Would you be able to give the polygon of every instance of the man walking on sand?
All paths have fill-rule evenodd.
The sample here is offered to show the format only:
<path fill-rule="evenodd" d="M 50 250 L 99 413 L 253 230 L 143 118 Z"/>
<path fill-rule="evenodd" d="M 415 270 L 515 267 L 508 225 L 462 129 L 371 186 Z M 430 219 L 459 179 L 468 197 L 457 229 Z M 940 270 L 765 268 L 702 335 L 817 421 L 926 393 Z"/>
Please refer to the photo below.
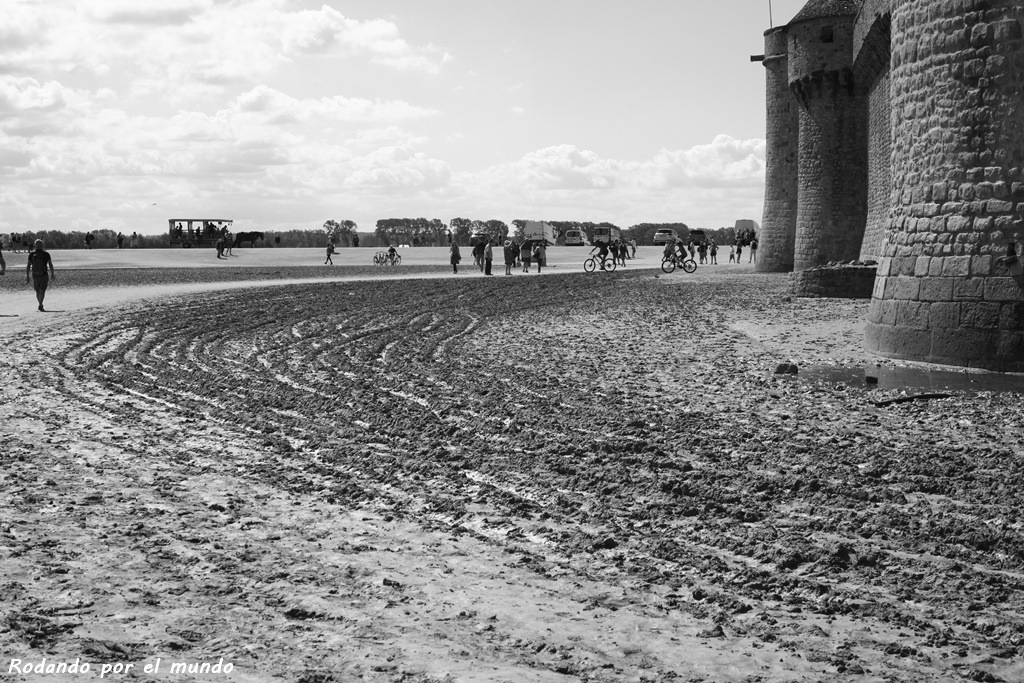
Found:
<path fill-rule="evenodd" d="M 28 260 L 26 282 L 33 284 L 40 312 L 45 312 L 43 304 L 46 290 L 50 279 L 55 279 L 55 275 L 50 254 L 43 249 L 43 240 L 37 239 L 34 244 L 35 249 L 29 255 Z M 46 273 L 49 268 L 49 275 Z"/>

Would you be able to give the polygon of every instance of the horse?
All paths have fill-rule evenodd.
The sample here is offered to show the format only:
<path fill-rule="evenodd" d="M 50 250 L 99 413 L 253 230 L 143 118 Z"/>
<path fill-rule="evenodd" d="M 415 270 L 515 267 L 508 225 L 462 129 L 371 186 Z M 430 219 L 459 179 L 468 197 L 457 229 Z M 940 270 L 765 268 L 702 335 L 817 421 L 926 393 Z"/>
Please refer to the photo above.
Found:
<path fill-rule="evenodd" d="M 240 232 L 236 234 L 232 247 L 241 247 L 243 242 L 250 242 L 250 247 L 254 247 L 256 239 L 257 240 L 263 241 L 264 237 L 264 232 Z"/>

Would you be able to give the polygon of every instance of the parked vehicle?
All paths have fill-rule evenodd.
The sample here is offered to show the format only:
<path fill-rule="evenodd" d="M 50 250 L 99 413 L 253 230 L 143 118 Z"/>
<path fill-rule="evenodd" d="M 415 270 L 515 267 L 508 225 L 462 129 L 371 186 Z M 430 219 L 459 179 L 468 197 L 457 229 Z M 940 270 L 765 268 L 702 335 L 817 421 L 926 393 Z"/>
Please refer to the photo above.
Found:
<path fill-rule="evenodd" d="M 653 243 L 657 245 L 663 245 L 667 243 L 678 241 L 678 233 L 673 229 L 658 229 L 653 236 Z"/>
<path fill-rule="evenodd" d="M 584 230 L 575 228 L 571 228 L 567 230 L 566 229 L 564 243 L 567 246 L 585 246 L 587 237 Z"/>
<path fill-rule="evenodd" d="M 556 242 L 557 232 L 554 226 L 541 221 L 526 221 L 523 232 L 523 238 L 532 245 L 539 242 L 543 242 L 547 246 L 554 246 Z"/>
<path fill-rule="evenodd" d="M 598 226 L 593 229 L 592 242 L 593 244 L 604 243 L 610 244 L 620 239 L 621 232 L 618 228 L 609 226 Z"/>

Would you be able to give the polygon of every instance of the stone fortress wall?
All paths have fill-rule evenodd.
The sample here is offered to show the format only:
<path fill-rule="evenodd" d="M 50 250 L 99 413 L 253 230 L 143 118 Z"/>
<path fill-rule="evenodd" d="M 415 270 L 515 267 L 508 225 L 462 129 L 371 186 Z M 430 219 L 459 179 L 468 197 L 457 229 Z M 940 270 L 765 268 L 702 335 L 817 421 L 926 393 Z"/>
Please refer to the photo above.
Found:
<path fill-rule="evenodd" d="M 863 272 L 852 279 L 839 268 L 821 266 L 835 261 L 878 261 L 866 333 L 867 349 L 892 357 L 1024 372 L 1024 272 L 1018 259 L 1024 239 L 1024 50 L 1024 5 L 1016 0 L 811 0 L 790 23 L 765 34 L 768 111 L 765 206 L 759 272 L 799 271 L 793 282 L 797 295 L 830 296 L 843 293 L 844 282 L 863 283 Z M 865 288 L 860 283 L 845 294 L 855 296 Z M 798 122 L 794 141 L 793 105 Z"/>

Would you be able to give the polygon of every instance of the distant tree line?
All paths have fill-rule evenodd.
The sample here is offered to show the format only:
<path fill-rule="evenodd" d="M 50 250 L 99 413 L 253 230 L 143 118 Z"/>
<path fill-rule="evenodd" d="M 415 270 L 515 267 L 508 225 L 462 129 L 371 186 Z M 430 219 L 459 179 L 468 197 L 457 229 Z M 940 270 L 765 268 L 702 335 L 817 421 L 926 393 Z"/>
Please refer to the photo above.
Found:
<path fill-rule="evenodd" d="M 35 239 L 43 239 L 46 250 L 81 249 L 87 248 L 85 238 L 87 233 L 91 232 L 93 238 L 92 249 L 112 249 L 117 248 L 117 230 L 99 229 L 91 231 L 76 231 L 44 230 L 7 233 L 2 236 L 5 251 L 11 247 L 13 235 L 19 235 L 19 247 L 23 250 L 30 249 Z M 165 233 L 161 235 L 138 235 L 137 247 L 142 248 L 169 247 L 169 235 Z M 123 247 L 128 248 L 131 233 L 122 233 L 124 237 Z"/>
<path fill-rule="evenodd" d="M 437 246 L 448 245 L 449 227 L 439 219 L 413 218 L 389 218 L 377 220 L 374 234 L 383 245 Z"/>
<path fill-rule="evenodd" d="M 526 219 L 514 219 L 511 227 L 503 221 L 495 219 L 482 220 L 457 217 L 450 220 L 450 227 L 439 219 L 413 218 L 378 219 L 374 233 L 359 233 L 357 224 L 350 220 L 327 220 L 319 230 L 299 229 L 265 232 L 262 247 L 322 248 L 330 238 L 340 247 L 377 247 L 405 244 L 413 246 L 447 246 L 450 238 L 462 246 L 469 245 L 472 235 L 478 233 L 485 234 L 497 241 L 503 241 L 510 236 L 522 240 Z M 30 248 L 35 239 L 43 239 L 47 249 L 85 249 L 86 231 L 41 230 L 18 233 L 22 250 Z M 660 229 L 674 229 L 681 239 L 687 240 L 691 229 L 684 223 L 639 223 L 621 231 L 625 239 L 634 239 L 641 245 L 653 244 L 653 234 Z M 733 226 L 704 230 L 706 235 L 719 244 L 733 244 L 738 240 L 746 246 L 757 235 L 753 227 L 737 231 Z M 618 227 L 611 222 L 545 221 L 558 231 L 560 245 L 566 231 L 571 228 L 582 229 L 591 243 L 594 227 Z M 94 249 L 116 249 L 118 231 L 107 229 L 92 230 Z M 168 232 L 155 235 L 138 235 L 138 248 L 171 248 Z M 10 233 L 2 235 L 5 250 L 11 248 L 11 237 Z M 131 233 L 123 233 L 125 249 Z"/>
<path fill-rule="evenodd" d="M 49 230 L 6 233 L 2 235 L 3 246 L 5 250 L 11 249 L 11 234 L 18 234 L 20 249 L 30 248 L 35 239 L 43 239 L 46 250 L 86 249 L 85 236 L 89 232 L 93 235 L 92 249 L 117 249 L 117 230 L 99 229 L 93 231 L 72 231 Z M 305 248 L 322 248 L 326 245 L 325 231 L 327 227 L 325 223 L 325 228 L 320 230 L 298 229 L 269 232 L 264 232 L 264 242 L 256 242 L 256 248 L 273 246 Z M 138 235 L 137 248 L 171 248 L 169 233 L 165 232 L 157 235 Z M 341 228 L 336 237 L 336 243 L 340 246 L 356 246 L 355 223 L 348 221 L 338 223 Z M 369 247 L 381 246 L 373 234 L 359 233 L 358 242 L 360 246 Z M 124 237 L 123 248 L 129 248 L 130 233 L 122 233 Z M 328 231 L 327 238 L 335 236 Z M 181 248 L 180 244 L 173 247 Z M 352 224 L 347 226 L 341 223 Z"/>
<path fill-rule="evenodd" d="M 475 220 L 464 218 L 453 218 L 451 222 L 451 230 L 454 240 L 461 246 L 469 246 L 472 234 L 483 234 L 498 242 L 502 242 L 509 236 L 509 226 L 503 221 L 495 219 L 485 220 Z"/>
<path fill-rule="evenodd" d="M 323 226 L 328 240 L 334 242 L 336 246 L 347 246 L 358 247 L 360 239 L 357 232 L 357 225 L 354 221 L 348 220 L 337 221 L 333 220 L 327 220 Z"/>

